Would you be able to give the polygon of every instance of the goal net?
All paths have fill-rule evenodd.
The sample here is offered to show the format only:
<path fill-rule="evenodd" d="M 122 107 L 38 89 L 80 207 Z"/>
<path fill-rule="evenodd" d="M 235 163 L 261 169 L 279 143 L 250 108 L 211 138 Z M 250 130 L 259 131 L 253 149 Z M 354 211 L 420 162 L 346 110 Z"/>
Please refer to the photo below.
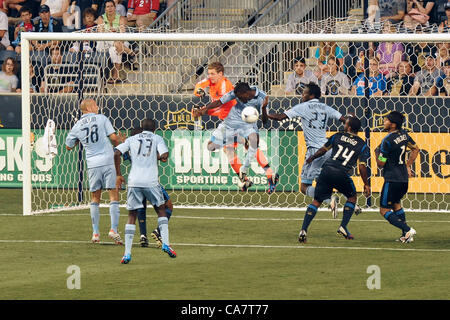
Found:
<path fill-rule="evenodd" d="M 429 30 L 409 32 L 391 26 L 372 31 L 355 23 L 338 21 L 332 24 L 312 22 L 271 27 L 195 31 L 179 29 L 175 33 L 157 29 L 144 32 L 132 29 L 117 33 L 87 32 L 22 34 L 22 114 L 24 214 L 85 208 L 90 200 L 85 156 L 78 147 L 71 151 L 64 150 L 66 136 L 81 114 L 79 106 L 82 99 L 94 98 L 100 108 L 100 112 L 110 119 L 115 129 L 128 135 L 146 116 L 157 121 L 157 133 L 165 139 L 170 151 L 169 162 L 160 164 L 160 182 L 167 190 L 176 206 L 193 207 L 229 207 L 275 209 L 302 209 L 312 200 L 300 192 L 300 177 L 306 150 L 300 120 L 259 122 L 260 149 L 272 168 L 280 177 L 276 191 L 269 196 L 267 175 L 255 158 L 248 174 L 254 185 L 243 193 L 238 186 L 238 177 L 231 167 L 224 150 L 208 151 L 206 147 L 212 132 L 222 121 L 216 117 L 204 115 L 199 122 L 192 118 L 191 109 L 211 102 L 208 89 L 203 97 L 194 96 L 194 86 L 200 81 L 208 78 L 208 64 L 219 61 L 224 67 L 224 76 L 234 84 L 240 80 L 255 86 L 269 95 L 268 113 L 281 113 L 301 102 L 301 93 L 305 84 L 311 81 L 320 84 L 323 101 L 343 114 L 353 113 L 362 120 L 363 130 L 360 134 L 368 143 L 372 152 L 370 161 L 372 194 L 368 199 L 361 194 L 362 184 L 357 171 L 352 174 L 359 195 L 358 202 L 363 207 L 376 210 L 383 180 L 372 153 L 386 134 L 382 130 L 384 115 L 393 110 L 401 111 L 406 117 L 405 126 L 422 150 L 414 164 L 408 192 L 402 205 L 409 210 L 428 211 L 450 211 L 449 95 L 450 68 L 447 62 L 450 54 L 450 35 Z M 55 125 L 54 138 L 55 146 L 49 148 L 49 135 L 44 135 L 50 119 Z M 326 124 L 329 135 L 344 128 L 340 123 L 330 121 Z M 247 149 L 239 142 L 235 150 L 240 161 L 244 161 Z M 48 49 L 40 51 L 35 49 L 37 43 L 48 43 L 52 41 Z M 126 192 L 121 191 L 121 204 L 126 204 Z M 125 172 L 129 171 L 130 164 L 125 161 L 122 165 Z"/>

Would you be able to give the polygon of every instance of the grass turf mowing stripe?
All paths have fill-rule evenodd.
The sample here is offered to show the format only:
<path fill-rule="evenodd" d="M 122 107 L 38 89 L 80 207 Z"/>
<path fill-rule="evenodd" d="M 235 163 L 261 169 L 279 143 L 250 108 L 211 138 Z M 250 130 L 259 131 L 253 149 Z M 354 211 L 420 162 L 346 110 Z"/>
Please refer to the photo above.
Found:
<path fill-rule="evenodd" d="M 330 249 L 353 250 L 358 250 L 399 251 L 403 251 L 440 252 L 450 252 L 450 249 L 430 249 L 422 248 L 418 249 L 412 248 L 385 248 L 363 247 L 345 247 L 323 246 L 298 245 L 294 246 L 293 245 L 289 246 L 264 245 L 238 244 L 205 244 L 183 243 L 172 243 L 173 246 L 182 246 L 205 247 L 210 247 L 255 248 L 261 248 L 265 249 L 269 248 L 278 249 Z M 0 238 L 0 243 L 64 243 L 85 244 L 89 244 L 91 241 L 67 240 L 1 240 Z M 114 242 L 103 242 L 103 241 L 100 244 L 116 245 Z M 133 245 L 139 245 L 136 241 Z"/>

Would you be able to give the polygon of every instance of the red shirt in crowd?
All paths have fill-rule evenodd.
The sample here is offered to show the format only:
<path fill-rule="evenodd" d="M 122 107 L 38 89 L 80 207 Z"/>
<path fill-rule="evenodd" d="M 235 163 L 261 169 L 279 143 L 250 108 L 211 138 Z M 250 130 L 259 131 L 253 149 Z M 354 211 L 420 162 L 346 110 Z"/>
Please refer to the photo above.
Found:
<path fill-rule="evenodd" d="M 156 12 L 156 14 L 159 10 L 160 4 L 159 0 L 130 0 L 128 3 L 128 9 L 134 9 L 133 14 L 137 15 L 141 15 L 148 14 L 151 12 Z"/>

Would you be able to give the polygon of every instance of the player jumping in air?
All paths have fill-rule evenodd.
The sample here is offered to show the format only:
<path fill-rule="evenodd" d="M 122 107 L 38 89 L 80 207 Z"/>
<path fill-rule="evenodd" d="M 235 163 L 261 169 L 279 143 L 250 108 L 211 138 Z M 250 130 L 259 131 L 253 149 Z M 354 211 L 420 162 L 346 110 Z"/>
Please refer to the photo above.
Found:
<path fill-rule="evenodd" d="M 205 90 L 209 87 L 209 94 L 212 102 L 220 100 L 225 94 L 235 89 L 232 84 L 224 75 L 224 66 L 219 62 L 214 62 L 208 65 L 208 78 L 197 83 L 194 90 L 194 94 L 197 96 L 202 96 L 206 94 Z M 245 139 L 241 137 L 236 137 L 237 141 L 234 141 L 230 144 L 226 144 L 223 149 L 234 172 L 239 176 L 242 165 L 237 155 L 236 151 L 237 143 L 244 143 L 247 149 L 248 146 Z M 236 98 L 219 106 L 206 111 L 207 115 L 215 116 L 224 121 L 231 109 L 237 104 Z M 256 154 L 256 158 L 259 165 L 263 168 L 267 175 L 268 181 L 271 181 L 273 172 L 269 170 L 267 158 L 262 151 L 258 148 Z M 245 183 L 242 184 L 242 190 L 245 191 L 253 184 L 248 178 Z M 202 111 L 194 109 L 193 112 L 195 118 L 200 115 Z"/>
<path fill-rule="evenodd" d="M 81 117 L 70 131 L 66 139 L 66 150 L 72 150 L 80 141 L 84 148 L 86 155 L 89 182 L 91 195 L 90 212 L 92 221 L 93 233 L 91 241 L 94 243 L 100 242 L 99 222 L 100 218 L 99 207 L 102 189 L 109 190 L 110 205 L 109 209 L 111 220 L 111 227 L 108 236 L 115 241 L 116 244 L 122 244 L 122 240 L 117 230 L 120 215 L 118 190 L 115 189 L 116 173 L 114 167 L 113 154 L 114 152 L 111 143 L 116 147 L 119 143 L 119 139 L 110 121 L 104 115 L 98 114 L 98 106 L 94 100 L 90 99 L 82 100 L 80 107 L 82 113 Z"/>
<path fill-rule="evenodd" d="M 405 213 L 401 205 L 401 200 L 408 191 L 408 178 L 412 176 L 411 167 L 419 153 L 420 149 L 406 131 L 402 130 L 402 125 L 405 117 L 399 112 L 393 111 L 384 118 L 384 128 L 389 134 L 383 139 L 380 146 L 376 148 L 375 152 L 377 164 L 382 170 L 384 181 L 380 197 L 380 213 L 389 223 L 402 230 L 402 235 L 399 240 L 403 243 L 407 243 L 413 241 L 413 237 L 417 231 L 406 224 L 406 220 Z M 411 149 L 407 162 L 405 161 L 407 148 Z"/>
<path fill-rule="evenodd" d="M 345 123 L 346 119 L 341 113 L 318 100 L 321 96 L 321 92 L 320 87 L 316 84 L 311 82 L 304 87 L 302 94 L 302 103 L 296 105 L 283 113 L 277 114 L 268 114 L 267 117 L 272 120 L 281 121 L 288 118 L 291 119 L 296 117 L 300 117 L 307 149 L 305 156 L 305 160 L 314 154 L 320 148 L 324 145 L 327 140 L 326 135 L 326 130 L 328 119 L 337 119 Z M 323 156 L 310 163 L 304 162 L 301 174 L 301 192 L 304 194 L 314 198 L 315 194 L 315 187 L 312 186 L 313 181 L 319 176 L 322 166 L 331 154 L 331 150 Z M 332 212 L 333 218 L 337 218 L 337 196 L 335 195 L 323 201 L 330 206 Z"/>
<path fill-rule="evenodd" d="M 233 144 L 235 140 L 244 138 L 248 140 L 249 145 L 246 157 L 243 165 L 234 167 L 235 172 L 239 172 L 240 185 L 245 192 L 252 184 L 247 176 L 251 161 L 255 156 L 259 163 L 264 170 L 268 179 L 269 186 L 268 193 L 273 193 L 278 183 L 279 177 L 278 173 L 274 173 L 262 152 L 258 152 L 259 140 L 259 135 L 257 123 L 248 123 L 242 120 L 241 114 L 243 109 L 248 106 L 254 107 L 263 115 L 262 120 L 264 124 L 267 121 L 262 110 L 265 110 L 268 103 L 268 96 L 256 87 L 251 87 L 246 83 L 240 82 L 235 85 L 234 90 L 229 92 L 219 99 L 196 111 L 195 115 L 204 115 L 209 110 L 217 108 L 231 101 L 236 100 L 236 105 L 231 108 L 227 116 L 224 120 L 214 131 L 208 145 L 208 151 L 214 151 L 225 145 L 229 146 Z"/>
<path fill-rule="evenodd" d="M 114 155 L 114 161 L 117 175 L 116 188 L 120 188 L 125 181 L 121 173 L 120 165 L 122 154 L 129 152 L 131 161 L 131 168 L 128 179 L 127 202 L 127 208 L 129 211 L 128 221 L 125 227 L 125 253 L 120 263 L 126 264 L 130 262 L 131 258 L 131 250 L 136 227 L 135 223 L 137 215 L 137 210 L 143 207 L 143 202 L 144 198 L 151 202 L 156 208 L 158 216 L 158 226 L 161 233 L 162 243 L 162 251 L 167 253 L 171 258 L 175 258 L 176 254 L 169 244 L 169 237 L 168 220 L 164 207 L 165 202 L 158 179 L 158 160 L 167 161 L 169 153 L 168 149 L 162 137 L 153 133 L 155 129 L 155 123 L 152 119 L 147 119 L 142 122 L 143 132 L 128 138 L 121 144 L 116 147 Z"/>
<path fill-rule="evenodd" d="M 368 183 L 368 177 L 366 163 L 370 156 L 370 151 L 366 144 L 357 134 L 361 126 L 360 120 L 354 117 L 349 117 L 346 121 L 344 127 L 345 133 L 337 133 L 330 137 L 323 147 L 322 147 L 306 160 L 307 163 L 311 163 L 324 155 L 331 149 L 331 155 L 323 165 L 321 172 L 318 178 L 314 196 L 314 200 L 307 208 L 300 233 L 298 237 L 299 242 L 306 243 L 307 229 L 316 214 L 318 209 L 324 200 L 329 198 L 334 188 L 347 197 L 347 201 L 344 206 L 342 220 L 337 233 L 343 236 L 347 239 L 354 239 L 353 235 L 348 231 L 347 226 L 354 212 L 357 198 L 355 186 L 349 173 L 354 167 L 357 161 L 359 162 L 358 168 L 364 185 L 364 195 L 370 196 L 370 187 Z"/>
<path fill-rule="evenodd" d="M 140 235 L 140 243 L 141 247 L 148 247 L 149 244 L 147 236 L 146 219 L 147 200 L 148 199 L 144 198 L 143 203 L 143 208 L 137 209 L 137 217 L 139 225 Z M 173 205 L 167 192 L 161 184 L 161 190 L 165 201 L 164 205 L 164 209 L 166 214 L 168 221 L 172 215 L 173 211 Z M 162 248 L 162 241 L 161 234 L 158 225 L 151 234 L 152 237 L 156 242 L 158 248 Z M 136 127 L 131 132 L 131 136 L 141 133 L 143 131 L 141 127 Z M 129 151 L 123 155 L 124 160 L 130 160 L 129 155 Z M 153 206 L 156 212 L 158 212 L 156 206 Z"/>

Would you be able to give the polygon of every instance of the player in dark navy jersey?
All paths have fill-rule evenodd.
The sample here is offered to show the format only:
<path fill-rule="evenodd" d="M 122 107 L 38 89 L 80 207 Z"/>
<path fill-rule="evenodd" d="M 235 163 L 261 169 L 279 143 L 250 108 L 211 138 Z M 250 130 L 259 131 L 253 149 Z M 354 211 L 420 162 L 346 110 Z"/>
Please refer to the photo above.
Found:
<path fill-rule="evenodd" d="M 343 217 L 337 233 L 348 239 L 354 238 L 347 229 L 348 224 L 354 211 L 357 198 L 356 195 L 356 189 L 349 173 L 355 166 L 357 161 L 361 177 L 364 183 L 364 193 L 367 197 L 370 193 L 370 187 L 368 183 L 368 176 L 366 166 L 366 162 L 370 156 L 370 152 L 366 142 L 356 135 L 361 126 L 360 120 L 355 117 L 350 117 L 346 120 L 344 128 L 345 132 L 337 133 L 330 137 L 323 147 L 322 147 L 313 155 L 306 160 L 307 164 L 311 162 L 315 159 L 324 155 L 328 150 L 332 149 L 332 154 L 323 165 L 321 172 L 318 178 L 313 202 L 308 206 L 300 233 L 298 239 L 300 243 L 306 243 L 306 235 L 308 226 L 312 221 L 323 201 L 329 198 L 332 193 L 334 188 L 347 197 L 347 201 L 343 210 Z"/>
<path fill-rule="evenodd" d="M 389 134 L 382 140 L 381 144 L 375 151 L 377 165 L 382 169 L 382 173 L 385 181 L 384 182 L 380 196 L 380 213 L 389 223 L 401 229 L 402 233 L 401 242 L 405 243 L 413 241 L 413 237 L 417 231 L 407 225 L 404 211 L 401 205 L 401 200 L 407 192 L 408 188 L 408 180 L 412 175 L 411 168 L 420 150 L 414 141 L 402 127 L 404 116 L 399 112 L 393 111 L 384 118 L 384 128 Z M 411 151 L 407 163 L 405 160 L 408 147 Z"/>

